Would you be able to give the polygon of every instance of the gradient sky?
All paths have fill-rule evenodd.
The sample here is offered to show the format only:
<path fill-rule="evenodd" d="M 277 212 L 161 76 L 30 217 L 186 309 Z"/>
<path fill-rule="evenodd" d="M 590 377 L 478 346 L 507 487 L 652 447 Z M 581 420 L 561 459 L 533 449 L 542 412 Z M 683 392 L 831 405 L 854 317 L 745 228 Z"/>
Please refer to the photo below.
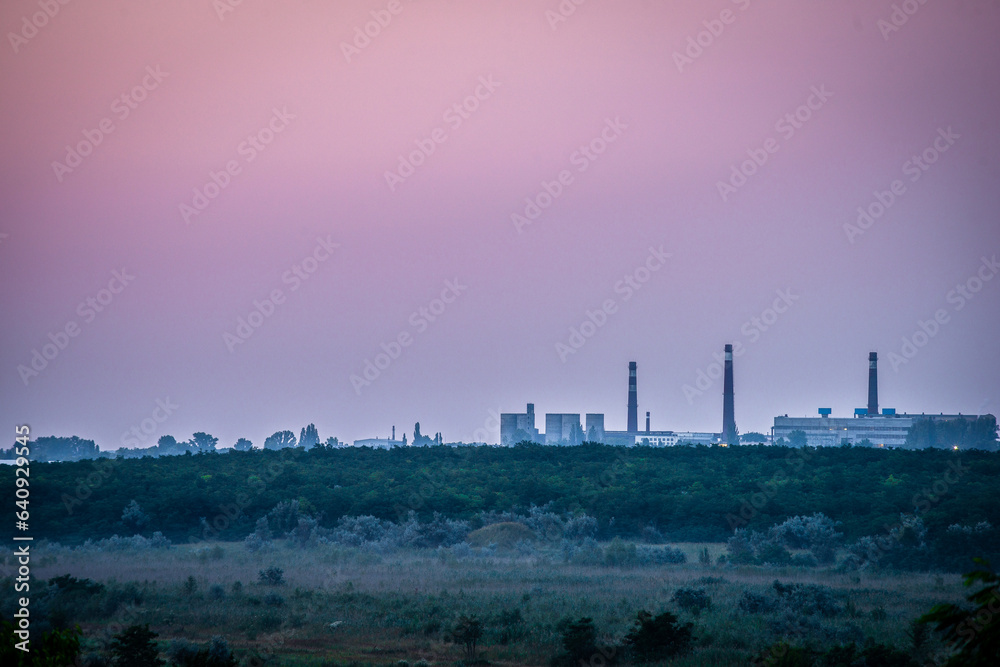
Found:
<path fill-rule="evenodd" d="M 722 381 L 685 395 L 727 341 L 744 344 L 736 363 L 736 419 L 741 431 L 767 430 L 775 414 L 812 415 L 821 406 L 843 415 L 866 401 L 868 351 L 881 353 L 881 404 L 907 412 L 996 412 L 998 408 L 1000 279 L 988 281 L 962 308 L 947 295 L 1000 252 L 1000 6 L 988 0 L 929 1 L 889 32 L 893 2 L 860 0 L 798 2 L 589 0 L 557 24 L 558 0 L 401 0 L 398 14 L 347 61 L 342 45 L 390 2 L 246 1 L 220 16 L 212 0 L 70 2 L 34 32 L 23 23 L 41 10 L 37 1 L 11 0 L 0 5 L 0 155 L 0 296 L 3 312 L 0 414 L 7 425 L 30 423 L 34 435 L 79 435 L 117 449 L 126 430 L 152 416 L 160 398 L 178 406 L 147 440 L 208 430 L 225 446 L 314 422 L 322 435 L 350 440 L 412 431 L 414 421 L 449 440 L 499 437 L 490 414 L 536 404 L 536 412 L 605 412 L 608 429 L 625 428 L 627 361 L 638 361 L 639 407 L 658 429 L 720 431 Z M 574 179 L 537 220 L 519 233 L 510 218 L 565 169 Z M 276 288 L 285 299 L 253 334 L 231 352 L 223 336 Z M 844 227 L 898 178 L 906 188 L 878 221 L 850 241 Z M 189 225 L 178 209 L 231 161 L 241 170 Z M 556 346 L 609 298 L 616 310 L 576 353 L 561 361 Z M 384 175 L 439 127 L 447 139 L 393 191 Z M 724 202 L 717 185 L 770 138 L 779 149 Z M 350 379 L 402 332 L 413 340 L 359 395 Z M 71 173 L 57 174 L 53 165 L 107 117 L 115 127 Z M 80 330 L 37 375 L 23 381 L 19 369 L 71 322 Z M 614 287 L 660 247 L 671 256 L 629 300 Z M 949 128 L 958 137 L 914 183 L 903 166 Z M 609 118 L 627 126 L 582 173 L 573 153 L 600 135 Z M 296 291 L 286 273 L 312 255 L 319 237 L 340 245 Z M 813 86 L 833 94 L 788 138 L 775 124 L 809 100 Z M 888 361 L 940 309 L 948 319 L 904 365 Z M 438 298 L 449 279 L 467 287 L 425 330 L 412 315 Z M 251 162 L 241 144 L 271 123 L 276 108 L 294 116 Z M 122 268 L 136 278 L 90 321 L 86 306 Z M 499 83 L 456 128 L 445 113 L 480 87 L 481 78 Z M 676 59 L 726 9 L 727 23 L 680 72 Z M 779 289 L 798 297 L 764 332 L 751 322 L 773 304 Z M 117 100 L 145 79 L 150 88 L 124 119 Z"/>

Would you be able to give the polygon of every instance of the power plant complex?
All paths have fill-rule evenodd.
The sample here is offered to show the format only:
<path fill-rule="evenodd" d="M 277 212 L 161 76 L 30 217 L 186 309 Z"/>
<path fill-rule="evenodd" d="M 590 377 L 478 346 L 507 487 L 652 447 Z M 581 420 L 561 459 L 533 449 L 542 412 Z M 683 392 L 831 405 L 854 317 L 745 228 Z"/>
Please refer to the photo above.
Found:
<path fill-rule="evenodd" d="M 653 446 L 672 446 L 680 444 L 737 444 L 738 440 L 734 415 L 732 345 L 726 345 L 725 382 L 725 413 L 722 433 L 679 431 L 653 431 L 650 427 L 650 412 L 646 411 L 645 430 L 639 430 L 638 414 L 637 363 L 632 360 L 628 366 L 627 429 L 623 431 L 609 431 L 605 429 L 604 413 L 586 413 L 583 426 L 579 414 L 545 414 L 545 433 L 540 433 L 535 425 L 534 404 L 529 403 L 525 413 L 500 413 L 500 444 L 509 446 L 522 441 L 529 441 L 552 445 L 577 445 L 585 441 L 622 446 L 648 445 Z"/>
<path fill-rule="evenodd" d="M 911 426 L 919 420 L 927 420 L 933 423 L 960 420 L 973 422 L 979 419 L 979 415 L 947 414 L 917 414 L 897 413 L 894 408 L 883 408 L 880 415 L 878 395 L 877 353 L 871 351 L 869 358 L 868 398 L 867 407 L 855 409 L 853 417 L 833 417 L 831 408 L 818 408 L 819 417 L 791 417 L 787 415 L 775 417 L 772 429 L 772 441 L 782 437 L 788 441 L 797 430 L 805 435 L 806 444 L 810 446 L 832 446 L 867 443 L 880 447 L 895 447 L 904 446 Z"/>
<path fill-rule="evenodd" d="M 733 370 L 733 345 L 725 344 L 722 429 L 719 433 L 680 431 L 653 431 L 650 427 L 650 412 L 646 412 L 645 430 L 640 430 L 638 418 L 637 365 L 633 360 L 628 366 L 627 430 L 623 431 L 605 431 L 604 413 L 587 413 L 582 424 L 580 414 L 545 414 L 545 433 L 538 432 L 534 404 L 529 403 L 525 413 L 501 413 L 500 418 L 500 444 L 508 446 L 524 441 L 555 445 L 577 445 L 587 441 L 622 446 L 672 446 L 682 444 L 737 445 L 740 439 L 736 424 Z M 787 415 L 775 417 L 771 433 L 771 441 L 776 443 L 780 439 L 810 446 L 830 446 L 868 444 L 879 447 L 905 446 L 910 429 L 916 421 L 945 422 L 957 420 L 977 421 L 978 415 L 915 414 L 897 413 L 895 409 L 885 408 L 879 413 L 877 353 L 871 351 L 869 359 L 868 398 L 867 407 L 855 409 L 853 417 L 833 417 L 831 408 L 819 408 L 817 417 L 791 417 Z"/>

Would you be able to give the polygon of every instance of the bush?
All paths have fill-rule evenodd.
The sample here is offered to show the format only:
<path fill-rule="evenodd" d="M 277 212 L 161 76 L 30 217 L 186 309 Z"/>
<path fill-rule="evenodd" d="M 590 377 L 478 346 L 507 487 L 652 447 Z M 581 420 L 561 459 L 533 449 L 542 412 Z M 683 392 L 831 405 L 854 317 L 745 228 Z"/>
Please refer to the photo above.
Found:
<path fill-rule="evenodd" d="M 645 610 L 638 612 L 635 626 L 625 637 L 624 644 L 627 651 L 640 662 L 659 661 L 687 653 L 691 648 L 693 640 L 691 623 L 680 624 L 676 616 L 669 612 L 665 612 L 655 617 Z"/>
<path fill-rule="evenodd" d="M 609 566 L 626 567 L 635 566 L 638 562 L 638 553 L 636 545 L 631 543 L 626 543 L 619 538 L 615 538 L 604 550 L 604 563 Z"/>
<path fill-rule="evenodd" d="M 744 591 L 738 604 L 739 609 L 746 613 L 770 613 L 776 610 L 779 605 L 777 601 L 766 596 L 756 594 L 749 591 Z"/>
<path fill-rule="evenodd" d="M 562 639 L 563 651 L 553 656 L 549 663 L 553 667 L 576 667 L 580 664 L 589 665 L 603 656 L 605 664 L 614 664 L 614 650 L 601 651 L 597 646 L 596 637 L 596 629 L 591 618 L 583 617 L 575 621 L 566 618 L 557 625 L 557 630 L 562 631 Z"/>
<path fill-rule="evenodd" d="M 641 545 L 636 547 L 636 556 L 638 564 L 682 564 L 686 562 L 687 558 L 685 553 L 679 549 L 667 546 L 660 548 Z"/>
<path fill-rule="evenodd" d="M 283 570 L 275 566 L 259 571 L 259 581 L 263 584 L 275 586 L 280 585 L 284 583 L 283 576 Z"/>
<path fill-rule="evenodd" d="M 809 549 L 817 563 L 825 565 L 832 563 L 837 549 L 841 542 L 843 535 L 835 530 L 838 523 L 821 513 L 816 513 L 811 516 L 797 516 L 789 518 L 784 522 L 775 526 L 769 531 L 775 538 L 791 548 L 804 549 Z"/>
<path fill-rule="evenodd" d="M 736 529 L 732 537 L 727 540 L 728 562 L 739 565 L 745 564 L 766 565 L 786 565 L 791 563 L 792 559 L 791 555 L 781 541 L 772 535 L 741 529 Z"/>
<path fill-rule="evenodd" d="M 33 635 L 30 645 L 30 653 L 16 648 L 16 643 L 23 640 L 15 634 L 15 625 L 4 619 L 0 624 L 0 663 L 6 667 L 25 667 L 39 665 L 49 665 L 58 666 L 75 664 L 79 655 L 81 632 L 79 627 L 62 630 L 53 630 L 43 633 L 37 638 Z"/>
<path fill-rule="evenodd" d="M 133 625 L 115 636 L 109 646 L 113 662 L 116 667 L 160 667 L 165 663 L 159 657 L 159 652 L 154 639 L 159 635 L 149 630 L 148 624 L 144 626 Z"/>
<path fill-rule="evenodd" d="M 704 589 L 686 588 L 680 588 L 675 591 L 671 598 L 671 602 L 677 604 L 681 609 L 697 615 L 703 610 L 711 607 L 711 600 L 708 594 Z"/>
<path fill-rule="evenodd" d="M 776 579 L 773 583 L 773 587 L 782 603 L 791 610 L 800 614 L 811 615 L 815 613 L 827 617 L 835 617 L 843 612 L 836 595 L 832 589 L 826 586 L 794 583 L 785 585 Z"/>
<path fill-rule="evenodd" d="M 967 666 L 972 667 L 995 665 L 996 656 L 1000 654 L 1000 614 L 996 613 L 995 607 L 1000 598 L 1000 575 L 993 571 L 987 561 L 976 558 L 977 569 L 965 574 L 964 583 L 967 588 L 981 581 L 983 588 L 969 595 L 966 599 L 976 607 L 968 609 L 951 604 L 937 605 L 919 619 L 919 623 L 933 623 L 943 639 L 958 651 L 946 662 L 947 667 Z"/>
<path fill-rule="evenodd" d="M 280 595 L 276 593 L 270 593 L 264 597 L 264 604 L 270 606 L 275 607 L 279 607 L 285 605 L 285 599 Z"/>

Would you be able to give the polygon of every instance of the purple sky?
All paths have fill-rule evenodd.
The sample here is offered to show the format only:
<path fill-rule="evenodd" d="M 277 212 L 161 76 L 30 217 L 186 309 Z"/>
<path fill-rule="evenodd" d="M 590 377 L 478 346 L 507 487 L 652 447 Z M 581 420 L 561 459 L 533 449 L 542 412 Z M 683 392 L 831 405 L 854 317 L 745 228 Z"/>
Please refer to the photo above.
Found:
<path fill-rule="evenodd" d="M 537 412 L 605 412 L 608 429 L 625 428 L 627 361 L 638 361 L 639 407 L 658 429 L 720 431 L 722 381 L 702 379 L 727 341 L 743 345 L 736 362 L 736 419 L 741 431 L 768 429 L 775 414 L 847 413 L 866 402 L 868 351 L 881 354 L 881 404 L 909 412 L 995 412 L 1000 408 L 999 281 L 989 260 L 1000 255 L 1000 41 L 1000 6 L 987 0 L 893 4 L 885 1 L 801 2 L 478 1 L 346 2 L 248 0 L 220 15 L 223 0 L 69 2 L 48 18 L 37 1 L 13 0 L 0 5 L 0 155 L 0 293 L 4 309 L 0 411 L 6 424 L 30 423 L 34 435 L 78 434 L 113 449 L 165 399 L 177 406 L 143 443 L 205 429 L 226 445 L 315 422 L 321 435 L 352 439 L 412 431 L 414 421 L 450 440 L 498 437 L 491 414 L 535 403 Z M 235 341 L 237 325 L 278 289 L 280 302 L 246 340 Z M 408 343 L 371 384 L 361 385 L 366 364 L 400 336 Z M 570 355 L 571 333 L 610 300 L 606 321 Z M 859 206 L 880 212 L 876 191 L 889 206 L 868 228 L 855 227 Z M 526 197 L 548 206 L 526 225 Z M 751 157 L 745 181 L 720 187 Z M 422 143 L 416 167 L 399 166 Z M 34 351 L 54 357 L 32 370 Z M 576 11 L 557 22 L 560 4 Z M 623 279 L 647 280 L 635 291 Z"/>

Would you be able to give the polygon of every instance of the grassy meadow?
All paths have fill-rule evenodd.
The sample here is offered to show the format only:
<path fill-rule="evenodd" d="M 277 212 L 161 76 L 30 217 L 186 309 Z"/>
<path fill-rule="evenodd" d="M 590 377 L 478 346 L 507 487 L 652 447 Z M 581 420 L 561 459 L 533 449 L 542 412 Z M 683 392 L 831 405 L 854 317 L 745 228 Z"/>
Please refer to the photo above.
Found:
<path fill-rule="evenodd" d="M 818 647 L 869 639 L 902 649 L 921 659 L 935 650 L 934 640 L 914 653 L 909 624 L 937 602 L 960 602 L 965 591 L 960 576 L 944 574 L 839 572 L 831 569 L 700 564 L 699 555 L 706 546 L 713 564 L 724 551 L 724 544 L 674 544 L 688 556 L 684 564 L 622 566 L 568 562 L 557 547 L 525 549 L 408 549 L 382 553 L 366 548 L 320 545 L 304 549 L 281 545 L 249 552 L 242 543 L 220 542 L 152 549 L 110 551 L 38 544 L 32 574 L 43 581 L 64 575 L 103 584 L 103 590 L 57 591 L 39 581 L 32 589 L 54 623 L 81 625 L 84 635 L 84 654 L 102 652 L 113 635 L 128 626 L 148 623 L 165 654 L 173 642 L 205 642 L 221 634 L 243 665 L 398 665 L 471 663 L 464 646 L 451 632 L 460 616 L 479 618 L 484 629 L 475 654 L 480 665 L 546 665 L 560 649 L 565 620 L 591 616 L 598 631 L 598 645 L 609 647 L 590 664 L 603 665 L 619 657 L 618 647 L 642 608 L 655 614 L 668 609 L 693 624 L 694 650 L 664 665 L 746 665 L 779 640 Z M 746 592 L 776 600 L 773 581 L 824 586 L 837 611 L 825 615 L 814 609 L 783 606 L 754 613 L 739 606 Z M 700 611 L 681 609 L 671 598 L 681 588 L 703 589 L 712 605 Z M 260 572 L 269 568 L 281 568 L 281 583 L 263 583 Z M 4 556 L 4 576 L 11 576 L 16 568 L 9 553 Z"/>

